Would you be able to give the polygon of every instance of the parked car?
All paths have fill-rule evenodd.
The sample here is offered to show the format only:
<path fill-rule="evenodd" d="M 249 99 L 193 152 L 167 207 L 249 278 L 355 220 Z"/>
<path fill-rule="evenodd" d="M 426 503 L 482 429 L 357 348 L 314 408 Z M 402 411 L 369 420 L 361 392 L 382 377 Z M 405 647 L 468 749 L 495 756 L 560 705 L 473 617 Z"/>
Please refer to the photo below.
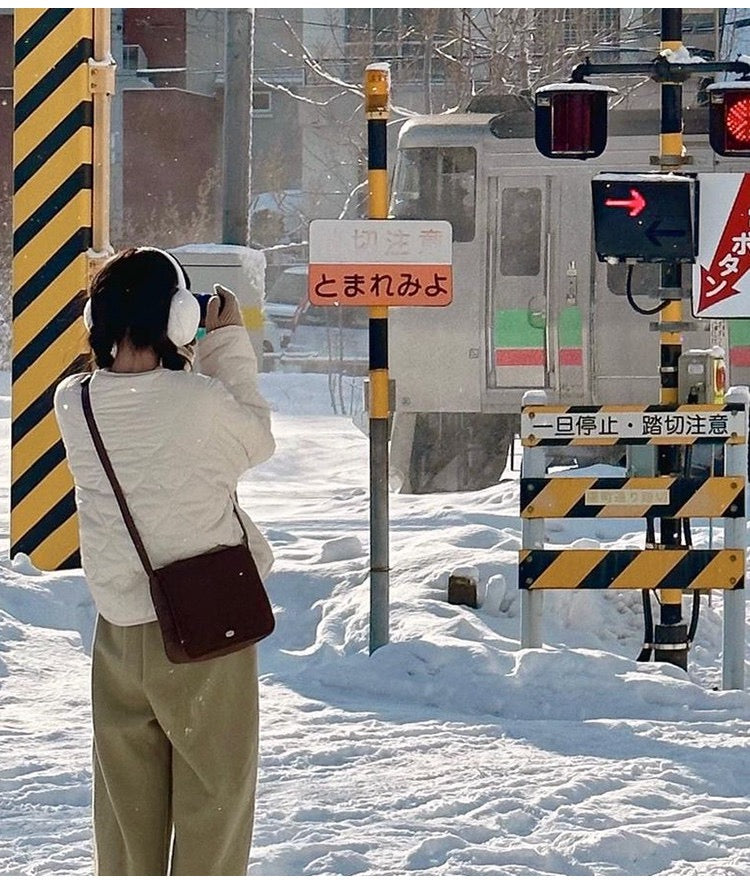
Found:
<path fill-rule="evenodd" d="M 267 316 L 264 316 L 263 346 L 263 354 L 280 353 L 288 344 L 289 340 L 289 332 L 281 329 L 276 322 Z"/>
<path fill-rule="evenodd" d="M 335 306 L 323 307 L 310 305 L 307 296 L 307 282 L 308 270 L 306 265 L 297 265 L 286 268 L 270 286 L 265 299 L 265 315 L 282 328 L 292 328 L 298 324 L 309 325 L 338 325 L 340 320 L 345 327 L 356 327 L 363 328 L 367 326 L 368 314 L 366 309 L 355 307 L 341 307 L 341 320 L 339 316 L 339 311 Z"/>

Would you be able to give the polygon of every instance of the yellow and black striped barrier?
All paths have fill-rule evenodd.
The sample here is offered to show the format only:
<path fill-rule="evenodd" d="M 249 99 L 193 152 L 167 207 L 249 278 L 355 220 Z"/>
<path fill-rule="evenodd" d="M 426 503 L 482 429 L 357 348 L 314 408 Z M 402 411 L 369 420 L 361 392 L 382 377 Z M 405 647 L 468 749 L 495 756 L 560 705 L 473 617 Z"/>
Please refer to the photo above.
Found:
<path fill-rule="evenodd" d="M 714 589 L 732 590 L 744 588 L 745 552 L 739 549 L 701 550 L 673 549 L 621 550 L 581 549 L 570 550 L 526 549 L 519 553 L 519 588 L 530 590 L 583 589 L 610 589 L 631 590 L 656 589 L 691 590 Z"/>
<path fill-rule="evenodd" d="M 93 120 L 90 63 L 93 47 L 94 9 L 14 9 L 15 35 L 14 105 L 12 441 L 11 464 L 11 555 L 24 551 L 42 570 L 72 567 L 79 565 L 78 538 L 73 485 L 53 412 L 53 394 L 59 379 L 83 367 L 85 346 L 83 325 L 80 318 L 89 269 L 87 252 L 91 245 L 92 207 Z"/>
<path fill-rule="evenodd" d="M 745 515 L 744 477 L 717 477 L 689 478 L 663 477 L 602 478 L 584 477 L 534 478 L 522 479 L 520 486 L 520 505 L 522 518 L 649 518 L 741 517 Z"/>

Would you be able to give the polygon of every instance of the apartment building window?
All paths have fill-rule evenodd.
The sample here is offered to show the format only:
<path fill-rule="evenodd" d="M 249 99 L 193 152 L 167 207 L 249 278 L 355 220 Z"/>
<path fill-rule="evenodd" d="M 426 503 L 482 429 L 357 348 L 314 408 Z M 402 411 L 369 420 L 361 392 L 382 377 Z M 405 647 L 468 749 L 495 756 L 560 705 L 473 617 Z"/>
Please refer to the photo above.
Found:
<path fill-rule="evenodd" d="M 428 35 L 439 41 L 452 30 L 457 10 L 447 9 L 428 9 L 354 8 L 345 10 L 345 56 L 354 64 L 373 61 L 388 61 L 403 80 L 411 75 L 415 78 L 423 75 L 425 62 L 425 46 Z M 443 68 L 440 59 L 432 58 L 432 77 L 437 80 L 443 76 Z"/>
<path fill-rule="evenodd" d="M 272 115 L 272 95 L 271 90 L 254 87 L 252 95 L 252 115 L 258 117 L 268 117 Z"/>
<path fill-rule="evenodd" d="M 542 27 L 552 38 L 549 43 L 562 49 L 569 48 L 619 37 L 621 10 L 616 8 L 591 9 L 585 8 L 557 8 L 559 9 L 538 10 L 537 25 Z"/>
<path fill-rule="evenodd" d="M 138 70 L 145 70 L 148 66 L 148 61 L 144 51 L 140 45 L 136 44 L 125 44 L 123 47 L 123 70 L 132 75 L 136 74 Z"/>

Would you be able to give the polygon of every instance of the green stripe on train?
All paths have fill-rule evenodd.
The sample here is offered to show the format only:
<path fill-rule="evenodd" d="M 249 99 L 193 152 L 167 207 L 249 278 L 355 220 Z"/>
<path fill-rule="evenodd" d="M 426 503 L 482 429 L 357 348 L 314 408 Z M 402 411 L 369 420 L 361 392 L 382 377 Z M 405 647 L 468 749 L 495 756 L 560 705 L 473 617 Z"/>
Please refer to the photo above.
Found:
<path fill-rule="evenodd" d="M 495 311 L 494 334 L 495 346 L 501 348 L 518 348 L 525 347 L 538 348 L 545 346 L 545 315 L 526 309 L 506 309 Z M 575 306 L 563 308 L 558 319 L 558 335 L 560 348 L 580 348 L 582 344 L 582 320 L 580 308 Z"/>
<path fill-rule="evenodd" d="M 746 346 L 750 345 L 750 321 L 741 319 L 728 320 L 728 329 L 730 346 Z"/>

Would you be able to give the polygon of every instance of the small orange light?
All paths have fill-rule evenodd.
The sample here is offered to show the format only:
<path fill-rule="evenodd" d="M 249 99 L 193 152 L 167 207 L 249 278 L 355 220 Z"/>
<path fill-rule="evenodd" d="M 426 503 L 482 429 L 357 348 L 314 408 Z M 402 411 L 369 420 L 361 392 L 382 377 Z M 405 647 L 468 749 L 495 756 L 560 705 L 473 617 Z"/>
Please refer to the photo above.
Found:
<path fill-rule="evenodd" d="M 387 113 L 390 90 L 390 70 L 387 64 L 378 63 L 368 66 L 365 71 L 364 89 L 365 93 L 365 113 Z"/>
<path fill-rule="evenodd" d="M 723 400 L 724 395 L 726 392 L 726 371 L 725 362 L 716 359 L 715 366 L 715 391 L 717 400 Z"/>

